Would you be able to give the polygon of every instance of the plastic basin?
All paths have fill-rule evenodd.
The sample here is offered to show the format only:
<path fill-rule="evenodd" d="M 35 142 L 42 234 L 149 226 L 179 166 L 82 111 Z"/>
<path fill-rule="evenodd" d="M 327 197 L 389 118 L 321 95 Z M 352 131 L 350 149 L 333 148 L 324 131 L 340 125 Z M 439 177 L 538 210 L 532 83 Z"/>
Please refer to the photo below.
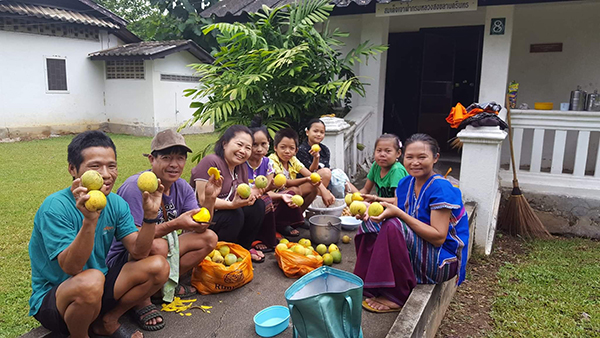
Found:
<path fill-rule="evenodd" d="M 357 219 L 353 216 L 340 216 L 342 228 L 344 230 L 351 231 L 356 230 L 362 222 L 362 221 Z"/>
<path fill-rule="evenodd" d="M 341 216 L 343 210 L 346 206 L 344 199 L 336 199 L 334 203 L 328 207 L 326 207 L 322 200 L 321 196 L 317 196 L 311 205 L 307 209 L 306 214 L 306 218 L 309 218 L 315 215 L 322 215 Z"/>
<path fill-rule="evenodd" d="M 254 316 L 255 330 L 258 335 L 262 337 L 272 337 L 277 335 L 284 331 L 289 325 L 290 314 L 288 307 L 278 305 L 277 306 L 273 306 L 263 309 Z"/>

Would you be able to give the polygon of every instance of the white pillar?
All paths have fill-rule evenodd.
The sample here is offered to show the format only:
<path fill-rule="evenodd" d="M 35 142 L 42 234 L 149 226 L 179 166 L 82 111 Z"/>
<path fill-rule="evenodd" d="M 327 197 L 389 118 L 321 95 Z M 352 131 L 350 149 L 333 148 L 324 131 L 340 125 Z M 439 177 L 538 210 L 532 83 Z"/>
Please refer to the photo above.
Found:
<path fill-rule="evenodd" d="M 500 200 L 499 181 L 498 175 L 500 162 L 501 144 L 507 135 L 507 131 L 502 131 L 497 127 L 478 127 L 468 126 L 457 135 L 463 144 L 460 175 L 460 187 L 465 201 L 472 201 L 477 203 L 474 242 L 480 251 L 484 250 L 485 254 L 490 254 L 494 237 Z"/>
<path fill-rule="evenodd" d="M 367 132 L 381 135 L 383 128 L 383 117 L 385 93 L 387 51 L 375 57 L 376 59 L 370 58 L 368 62 L 364 62 L 360 63 L 357 76 L 361 76 L 360 80 L 370 84 L 365 87 L 365 97 L 361 97 L 357 102 L 353 102 L 353 107 L 362 106 L 372 106 L 375 112 L 376 121 L 369 123 Z M 368 42 L 375 45 L 387 45 L 389 32 L 389 17 L 375 17 L 375 14 L 362 14 L 360 42 L 370 41 Z M 359 95 L 354 94 L 353 99 Z"/>
<path fill-rule="evenodd" d="M 504 106 L 504 103 L 507 90 L 509 65 L 513 29 L 514 15 L 514 5 L 509 5 L 505 6 L 486 6 L 486 13 L 482 61 L 479 102 L 484 102 L 495 101 Z M 503 35 L 491 35 L 490 31 L 491 27 L 491 21 L 495 18 L 505 18 L 505 31 Z"/>
<path fill-rule="evenodd" d="M 335 117 L 321 117 L 320 119 L 324 122 L 326 131 L 324 140 L 321 142 L 329 148 L 331 154 L 330 159 L 330 164 L 331 168 L 336 168 L 345 169 L 345 156 L 344 131 L 351 126 L 343 119 Z"/>

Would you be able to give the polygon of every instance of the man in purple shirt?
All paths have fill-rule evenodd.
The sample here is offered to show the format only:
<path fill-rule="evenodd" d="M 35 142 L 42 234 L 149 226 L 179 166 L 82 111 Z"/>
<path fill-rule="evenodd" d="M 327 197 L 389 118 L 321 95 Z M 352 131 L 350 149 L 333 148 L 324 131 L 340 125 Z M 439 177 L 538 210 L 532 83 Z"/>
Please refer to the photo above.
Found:
<path fill-rule="evenodd" d="M 187 159 L 187 153 L 192 151 L 186 144 L 183 136 L 172 130 L 166 130 L 157 134 L 151 144 L 151 152 L 148 156 L 152 172 L 160 179 L 164 189 L 161 206 L 156 220 L 145 220 L 143 215 L 142 194 L 137 185 L 137 179 L 141 173 L 135 174 L 126 180 L 117 192 L 129 205 L 135 225 L 139 227 L 148 221 L 156 223 L 155 234 L 151 252 L 166 257 L 170 265 L 169 279 L 163 287 L 163 300 L 168 303 L 175 297 L 189 297 L 197 292 L 192 286 L 179 284 L 179 276 L 188 272 L 207 256 L 217 246 L 217 236 L 213 231 L 208 229 L 208 223 L 198 223 L 191 217 L 200 210 L 194 191 L 186 181 L 180 178 Z M 134 317 L 142 329 L 150 331 L 158 330 L 164 328 L 164 322 L 157 307 L 148 299 L 134 307 Z M 204 207 L 208 209 L 212 218 L 215 200 L 221 189 L 222 179 L 217 181 L 212 177 L 205 189 Z M 121 242 L 114 241 L 106 260 L 109 266 L 132 259 Z M 180 229 L 183 234 L 177 234 Z"/>

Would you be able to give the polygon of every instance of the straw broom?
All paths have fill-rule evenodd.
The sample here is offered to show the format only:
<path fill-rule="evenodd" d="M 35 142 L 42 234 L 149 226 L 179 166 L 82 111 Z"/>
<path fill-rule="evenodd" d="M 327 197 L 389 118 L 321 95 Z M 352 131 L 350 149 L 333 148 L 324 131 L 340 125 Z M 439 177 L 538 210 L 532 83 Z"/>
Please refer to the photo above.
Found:
<path fill-rule="evenodd" d="M 535 213 L 522 193 L 518 182 L 515 164 L 510 109 L 507 96 L 506 106 L 507 112 L 507 117 L 511 159 L 512 163 L 513 179 L 513 189 L 503 216 L 500 220 L 498 228 L 503 230 L 512 236 L 519 236 L 528 240 L 537 238 L 542 239 L 548 239 L 552 237 Z"/>

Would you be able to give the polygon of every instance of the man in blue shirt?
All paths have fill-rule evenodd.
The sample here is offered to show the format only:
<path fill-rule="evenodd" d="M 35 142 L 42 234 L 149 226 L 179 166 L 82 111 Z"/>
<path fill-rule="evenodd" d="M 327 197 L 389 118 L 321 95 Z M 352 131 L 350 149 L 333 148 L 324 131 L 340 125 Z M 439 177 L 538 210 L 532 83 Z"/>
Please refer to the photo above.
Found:
<path fill-rule="evenodd" d="M 154 194 L 143 193 L 144 225 L 139 231 L 135 225 L 127 204 L 122 198 L 111 192 L 117 176 L 116 148 L 111 139 L 101 131 L 88 131 L 76 136 L 68 146 L 68 170 L 74 179 L 71 186 L 47 197 L 36 214 L 29 249 L 32 272 L 32 295 L 30 299 L 30 314 L 49 330 L 77 337 L 87 337 L 89 333 L 119 337 L 142 337 L 140 332 L 129 332 L 117 322 L 121 315 L 137 303 L 158 291 L 168 278 L 169 266 L 165 258 L 159 255 L 149 256 L 154 235 L 163 189 L 162 183 Z M 105 180 L 100 190 L 107 198 L 107 207 L 98 211 L 88 211 L 84 204 L 89 198 L 87 189 L 81 185 L 80 176 L 88 170 L 97 170 Z M 108 269 L 105 260 L 113 238 L 121 241 L 135 260 Z"/>

